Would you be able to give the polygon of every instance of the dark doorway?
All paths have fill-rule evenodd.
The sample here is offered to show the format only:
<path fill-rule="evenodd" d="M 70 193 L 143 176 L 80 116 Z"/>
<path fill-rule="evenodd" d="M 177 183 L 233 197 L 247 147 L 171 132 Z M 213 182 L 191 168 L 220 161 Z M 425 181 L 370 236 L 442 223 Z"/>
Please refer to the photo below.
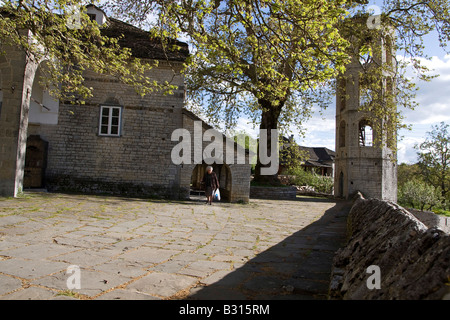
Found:
<path fill-rule="evenodd" d="M 48 143 L 39 136 L 37 135 L 31 135 L 27 140 L 27 144 L 25 162 L 24 177 L 23 188 L 43 188 L 45 184 L 45 171 L 47 163 L 47 153 Z"/>
<path fill-rule="evenodd" d="M 343 198 L 344 196 L 344 175 L 342 171 L 341 170 L 339 177 L 339 193 L 338 193 L 340 198 Z"/>

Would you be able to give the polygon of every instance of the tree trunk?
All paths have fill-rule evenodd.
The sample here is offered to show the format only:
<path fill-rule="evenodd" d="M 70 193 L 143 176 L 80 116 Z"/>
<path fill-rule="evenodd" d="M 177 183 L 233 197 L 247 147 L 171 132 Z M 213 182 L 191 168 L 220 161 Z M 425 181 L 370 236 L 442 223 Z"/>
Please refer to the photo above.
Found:
<path fill-rule="evenodd" d="M 260 140 L 258 144 L 258 150 L 257 161 L 255 169 L 255 174 L 254 181 L 259 184 L 270 185 L 280 185 L 281 183 L 278 177 L 278 164 L 276 169 L 276 173 L 267 175 L 268 174 L 262 174 L 261 169 L 269 167 L 274 163 L 262 163 L 261 160 L 260 147 L 261 149 L 261 143 L 267 143 L 267 156 L 272 155 L 272 150 L 276 152 L 277 162 L 278 163 L 278 154 L 279 156 L 278 144 L 272 145 L 271 133 L 271 129 L 278 129 L 278 120 L 282 108 L 285 103 L 281 103 L 275 107 L 269 100 L 259 99 L 258 102 L 262 109 L 262 114 L 260 126 L 260 130 L 267 130 L 267 142 Z M 278 142 L 278 135 L 277 140 Z"/>

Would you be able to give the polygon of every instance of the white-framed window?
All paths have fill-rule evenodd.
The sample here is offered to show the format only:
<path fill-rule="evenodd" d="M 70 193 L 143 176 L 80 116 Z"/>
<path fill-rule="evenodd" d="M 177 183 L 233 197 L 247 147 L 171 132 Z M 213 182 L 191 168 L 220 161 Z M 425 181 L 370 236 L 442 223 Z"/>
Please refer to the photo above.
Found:
<path fill-rule="evenodd" d="M 100 111 L 99 135 L 104 136 L 114 136 L 119 137 L 121 134 L 122 107 L 118 106 L 101 106 Z"/>

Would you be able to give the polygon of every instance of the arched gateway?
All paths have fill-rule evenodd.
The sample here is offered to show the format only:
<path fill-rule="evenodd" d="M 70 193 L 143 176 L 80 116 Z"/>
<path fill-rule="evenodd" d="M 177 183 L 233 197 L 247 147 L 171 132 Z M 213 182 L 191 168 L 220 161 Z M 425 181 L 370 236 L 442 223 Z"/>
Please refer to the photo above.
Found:
<path fill-rule="evenodd" d="M 232 176 L 230 167 L 226 164 L 220 164 L 214 163 L 211 165 L 219 180 L 220 188 L 219 187 L 222 202 L 230 202 L 232 193 Z M 193 195 L 197 200 L 199 195 L 204 195 L 203 188 L 201 184 L 208 164 L 204 163 L 195 165 L 191 178 L 191 200 Z M 201 198 L 202 200 L 205 198 Z"/>

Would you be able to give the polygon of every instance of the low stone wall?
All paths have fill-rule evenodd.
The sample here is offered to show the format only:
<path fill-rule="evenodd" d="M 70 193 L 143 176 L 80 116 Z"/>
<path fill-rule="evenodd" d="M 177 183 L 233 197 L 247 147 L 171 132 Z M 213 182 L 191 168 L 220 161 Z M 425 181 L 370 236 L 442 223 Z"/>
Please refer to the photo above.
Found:
<path fill-rule="evenodd" d="M 450 233 L 450 218 L 444 216 L 438 215 L 433 212 L 429 211 L 423 211 L 415 209 L 408 208 L 407 210 L 411 213 L 419 220 L 427 226 L 428 228 L 433 227 L 439 228 L 447 233 Z"/>
<path fill-rule="evenodd" d="M 125 196 L 149 198 L 161 198 L 178 200 L 181 199 L 189 199 L 189 191 L 174 185 L 172 188 L 159 185 L 151 185 L 137 184 L 128 182 L 108 181 L 89 179 L 75 178 L 71 176 L 60 175 L 58 176 L 46 176 L 46 187 L 49 192 L 70 192 L 77 193 L 100 194 L 105 194 L 117 196 Z"/>
<path fill-rule="evenodd" d="M 297 199 L 296 198 L 297 191 L 295 187 L 274 187 L 254 186 L 250 186 L 250 198 L 259 199 L 264 199 L 287 200 Z"/>
<path fill-rule="evenodd" d="M 450 299 L 450 235 L 437 228 L 429 228 L 421 222 L 405 209 L 393 203 L 374 199 L 364 199 L 359 195 L 348 216 L 348 235 L 349 239 L 347 245 L 339 250 L 334 257 L 330 289 L 330 299 Z"/>

